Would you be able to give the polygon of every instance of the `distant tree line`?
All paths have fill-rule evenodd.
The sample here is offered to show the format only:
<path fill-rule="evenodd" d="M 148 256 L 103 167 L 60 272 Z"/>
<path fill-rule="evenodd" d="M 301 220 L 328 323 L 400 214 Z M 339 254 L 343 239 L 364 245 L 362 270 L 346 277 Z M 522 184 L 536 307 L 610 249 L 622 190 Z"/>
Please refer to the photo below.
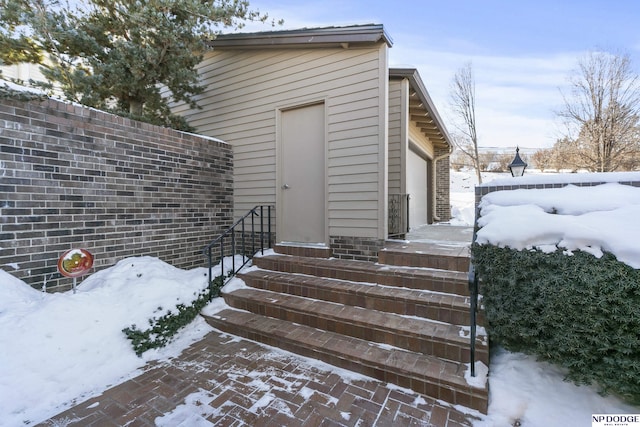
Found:
<path fill-rule="evenodd" d="M 580 146 L 585 141 L 576 140 L 572 140 L 565 138 L 558 140 L 553 147 L 536 151 L 530 157 L 532 166 L 538 169 L 555 171 L 568 170 L 574 172 L 581 170 L 585 171 L 594 172 L 635 171 L 640 170 L 640 137 L 636 137 L 633 141 L 626 141 L 630 146 L 627 153 L 609 164 L 603 171 L 598 162 L 589 161 L 585 161 L 585 152 L 588 151 Z"/>
<path fill-rule="evenodd" d="M 592 52 L 578 60 L 578 65 L 569 78 L 569 90 L 563 93 L 564 105 L 557 113 L 558 117 L 564 120 L 565 128 L 564 136 L 555 143 L 553 147 L 536 155 L 536 160 L 539 168 L 544 168 L 546 161 L 556 169 L 587 170 L 591 172 L 607 172 L 638 169 L 640 150 L 640 77 L 633 69 L 630 58 L 627 54 L 619 54 L 608 52 Z"/>
<path fill-rule="evenodd" d="M 476 168 L 476 163 L 481 173 L 482 172 L 509 172 L 508 166 L 514 159 L 515 152 L 500 152 L 493 150 L 479 150 L 477 158 L 477 163 L 473 161 L 468 155 L 468 154 L 457 148 L 453 153 L 450 159 L 450 164 L 451 168 L 458 171 L 464 168 L 469 169 Z M 521 156 L 525 162 L 529 163 L 529 159 L 521 153 Z"/>
<path fill-rule="evenodd" d="M 628 171 L 640 170 L 640 76 L 633 69 L 629 55 L 604 51 L 593 51 L 578 60 L 577 67 L 569 74 L 567 90 L 562 91 L 563 105 L 555 114 L 563 123 L 562 134 L 552 148 L 542 149 L 531 155 L 527 161 L 531 167 L 542 169 L 599 172 Z M 481 171 L 507 171 L 513 155 L 479 150 L 475 118 L 475 86 L 469 64 L 454 76 L 452 91 L 452 109 L 457 119 L 454 123 L 454 128 L 461 131 L 453 134 L 457 152 L 452 156 L 451 163 L 454 168 L 469 167 Z M 460 84 L 460 76 L 464 76 L 465 85 Z"/>
<path fill-rule="evenodd" d="M 520 153 L 523 160 L 527 163 L 529 168 L 555 172 L 566 171 L 574 172 L 581 171 L 598 172 L 597 164 L 588 165 L 583 160 L 578 143 L 567 138 L 559 139 L 551 148 L 540 149 L 528 155 Z M 508 166 L 514 158 L 514 154 L 510 152 L 506 153 L 493 150 L 480 150 L 478 156 L 478 164 L 481 172 L 509 172 Z M 640 171 L 640 128 L 638 128 L 638 136 L 635 140 L 635 150 L 628 153 L 617 162 L 611 164 L 616 168 L 607 171 Z M 450 159 L 451 168 L 458 171 L 465 169 L 474 169 L 476 166 L 469 156 L 460 150 L 455 150 Z"/>

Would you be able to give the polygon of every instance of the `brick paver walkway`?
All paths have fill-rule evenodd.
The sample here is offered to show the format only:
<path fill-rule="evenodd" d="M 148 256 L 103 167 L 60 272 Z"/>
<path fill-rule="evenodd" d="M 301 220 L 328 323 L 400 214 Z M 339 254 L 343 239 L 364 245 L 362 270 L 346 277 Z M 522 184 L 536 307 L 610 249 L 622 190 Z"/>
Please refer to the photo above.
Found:
<path fill-rule="evenodd" d="M 448 427 L 470 426 L 472 418 L 434 400 L 403 389 L 256 343 L 214 331 L 187 349 L 178 357 L 170 361 L 153 364 L 141 375 L 114 387 L 44 422 L 40 426 L 182 426 L 186 427 L 219 426 L 424 426 Z"/>

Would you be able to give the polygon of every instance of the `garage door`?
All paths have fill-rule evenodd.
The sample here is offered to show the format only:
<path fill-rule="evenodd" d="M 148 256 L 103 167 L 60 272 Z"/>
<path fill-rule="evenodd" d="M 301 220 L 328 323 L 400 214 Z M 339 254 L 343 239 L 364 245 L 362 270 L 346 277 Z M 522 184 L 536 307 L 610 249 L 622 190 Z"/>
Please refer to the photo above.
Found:
<path fill-rule="evenodd" d="M 409 210 L 409 226 L 411 228 L 428 223 L 428 166 L 426 160 L 412 150 L 408 150 L 407 169 L 407 191 L 410 195 Z"/>

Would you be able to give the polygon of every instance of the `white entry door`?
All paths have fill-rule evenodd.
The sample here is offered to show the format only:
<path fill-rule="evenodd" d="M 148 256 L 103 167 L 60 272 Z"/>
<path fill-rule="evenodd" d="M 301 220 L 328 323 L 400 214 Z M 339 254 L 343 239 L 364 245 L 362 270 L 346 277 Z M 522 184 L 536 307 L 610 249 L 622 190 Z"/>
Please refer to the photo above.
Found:
<path fill-rule="evenodd" d="M 314 244 L 326 244 L 325 169 L 325 114 L 324 103 L 281 111 L 281 124 L 279 149 L 278 170 L 279 179 L 277 215 L 278 221 L 278 240 L 283 243 Z"/>
<path fill-rule="evenodd" d="M 426 160 L 412 150 L 408 150 L 407 169 L 407 191 L 410 195 L 409 206 L 409 227 L 412 228 L 428 223 L 428 168 Z"/>

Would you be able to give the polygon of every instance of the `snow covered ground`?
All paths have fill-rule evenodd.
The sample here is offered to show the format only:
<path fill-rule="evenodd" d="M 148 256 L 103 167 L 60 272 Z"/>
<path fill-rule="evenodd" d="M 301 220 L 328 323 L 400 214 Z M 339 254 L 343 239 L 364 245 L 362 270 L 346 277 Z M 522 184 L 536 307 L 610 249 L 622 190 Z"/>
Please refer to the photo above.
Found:
<path fill-rule="evenodd" d="M 502 191 L 491 193 L 484 197 L 480 205 L 482 212 L 477 242 L 522 249 L 536 247 L 550 252 L 562 247 L 567 253 L 580 249 L 601 257 L 603 250 L 611 252 L 620 260 L 640 269 L 640 224 L 637 219 L 640 213 L 640 188 L 608 183 L 594 187 L 567 186 L 559 189 Z M 601 397 L 593 387 L 579 387 L 565 381 L 562 370 L 550 364 L 537 362 L 533 357 L 499 349 L 492 355 L 490 371 L 490 400 L 488 417 L 476 423 L 475 427 L 508 426 L 519 420 L 522 426 L 580 426 L 591 425 L 591 414 L 640 414 L 640 407 L 629 406 L 612 396 Z M 474 188 L 477 182 L 474 174 L 451 171 L 452 225 L 472 225 L 474 220 Z M 508 185 L 514 183 L 550 183 L 594 179 L 586 174 L 539 174 L 530 172 L 523 178 L 511 178 L 510 174 L 483 173 L 483 185 Z M 640 180 L 640 173 L 628 174 L 608 174 L 609 180 Z"/>
<path fill-rule="evenodd" d="M 12 427 L 40 422 L 91 396 L 97 395 L 107 388 L 137 375 L 149 360 L 163 360 L 176 355 L 212 329 L 202 321 L 197 320 L 183 330 L 167 348 L 148 351 L 139 359 L 121 330 L 133 324 L 144 326 L 149 318 L 161 316 L 181 302 L 187 302 L 206 286 L 206 269 L 180 270 L 148 256 L 124 259 L 114 266 L 91 275 L 82 280 L 76 293 L 46 294 L 35 290 L 6 272 L 0 270 L 0 420 L 0 426 Z M 509 426 L 519 419 L 522 425 L 535 427 L 589 425 L 592 413 L 640 413 L 640 408 L 629 407 L 612 397 L 602 398 L 590 387 L 579 387 L 563 381 L 561 370 L 524 355 L 498 351 L 492 358 L 490 378 L 490 398 L 489 415 L 481 418 L 477 426 Z M 558 245 L 569 250 L 585 246 L 596 253 L 598 249 L 617 250 L 632 263 L 637 259 L 631 250 L 638 237 L 634 234 L 617 234 L 597 233 L 582 241 L 575 240 L 576 234 L 592 226 L 586 223 L 566 234 L 554 234 L 552 238 L 540 240 L 538 236 L 522 235 L 523 243 L 499 240 L 511 233 L 487 232 L 480 235 L 488 241 L 511 245 L 538 246 Z M 473 220 L 473 174 L 452 171 L 452 199 L 455 225 L 471 224 Z M 485 208 L 496 211 L 525 206 L 514 215 L 496 214 L 498 224 L 515 217 L 526 217 L 534 208 L 516 197 L 496 196 Z M 626 214 L 639 216 L 634 207 L 639 204 L 637 197 L 626 194 L 615 202 L 607 196 L 606 210 L 627 219 Z M 603 212 L 599 203 L 582 204 L 577 208 L 570 203 L 549 205 L 541 196 L 534 205 L 550 211 L 550 207 L 568 214 Z M 560 198 L 566 202 L 570 200 L 594 201 L 595 197 L 561 194 Z M 551 223 L 557 215 L 549 213 L 548 229 L 557 231 Z M 485 181 L 505 175 L 487 174 Z M 561 224 L 560 231 L 565 230 L 565 224 Z M 619 188 L 606 193 L 617 193 Z"/>
<path fill-rule="evenodd" d="M 76 295 L 71 292 L 50 294 L 37 291 L 0 269 L 0 391 L 0 426 L 14 427 L 42 421 L 69 407 L 73 401 L 79 402 L 129 378 L 136 376 L 148 361 L 178 355 L 181 350 L 202 337 L 211 330 L 202 319 L 193 323 L 169 346 L 159 351 L 153 350 L 144 353 L 142 358 L 137 357 L 121 329 L 135 324 L 144 328 L 150 317 L 162 315 L 180 302 L 189 303 L 200 290 L 206 287 L 208 270 L 203 268 L 187 271 L 178 269 L 151 257 L 126 258 L 112 267 L 93 274 L 79 283 Z"/>

